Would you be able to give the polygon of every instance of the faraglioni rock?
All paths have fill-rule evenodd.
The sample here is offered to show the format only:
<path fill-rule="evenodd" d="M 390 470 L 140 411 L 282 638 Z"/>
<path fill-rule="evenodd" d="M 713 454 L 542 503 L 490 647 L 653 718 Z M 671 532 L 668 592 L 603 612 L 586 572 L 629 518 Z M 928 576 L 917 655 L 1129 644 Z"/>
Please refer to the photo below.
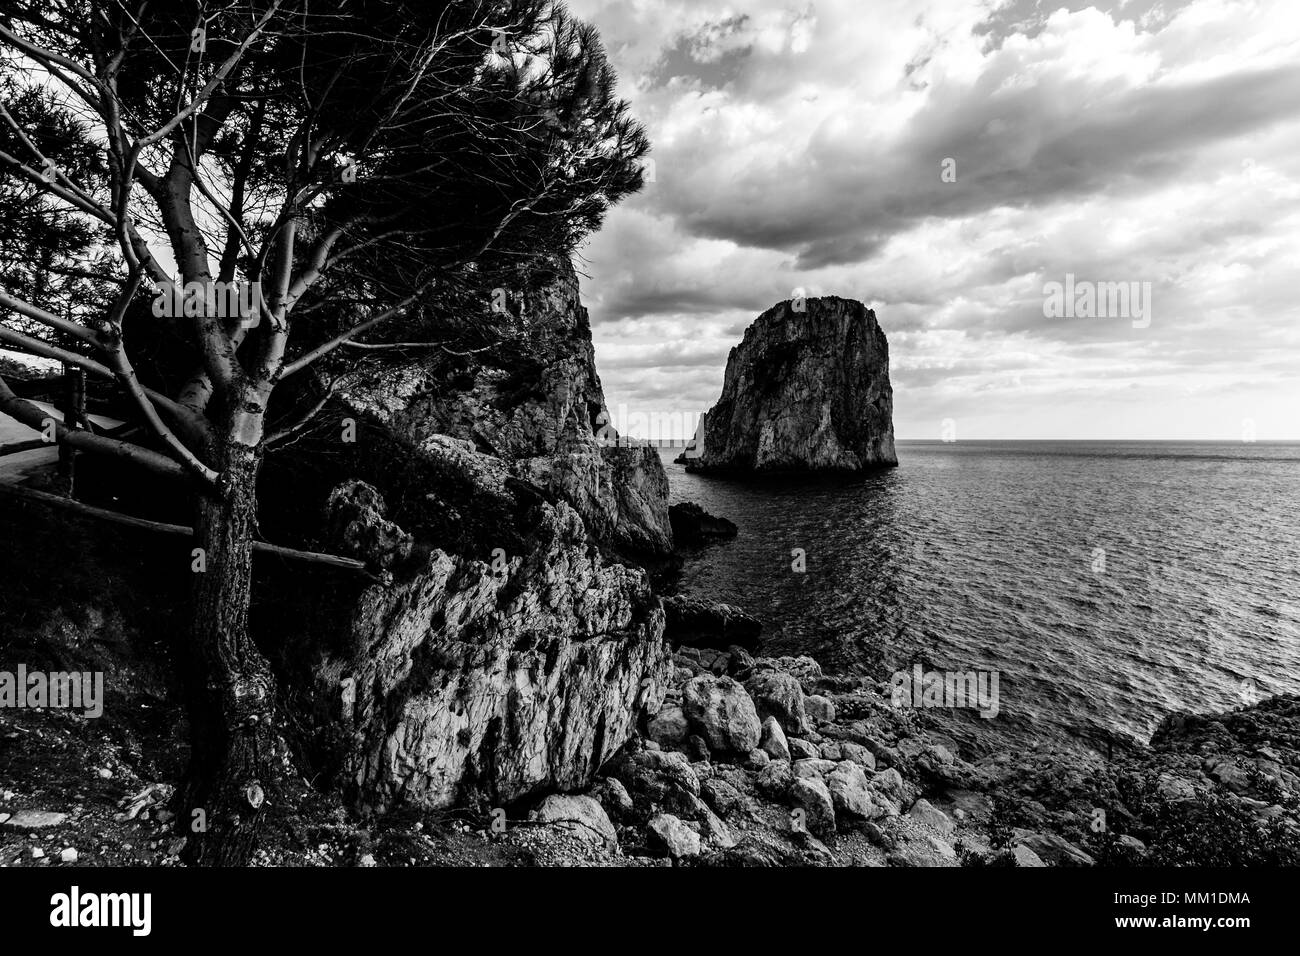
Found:
<path fill-rule="evenodd" d="M 892 423 L 892 399 L 887 341 L 873 311 L 857 301 L 832 296 L 783 302 L 764 312 L 745 332 L 742 342 L 730 351 L 721 397 L 705 417 L 703 447 L 683 461 L 688 471 L 739 473 L 814 472 L 853 472 L 897 464 Z"/>

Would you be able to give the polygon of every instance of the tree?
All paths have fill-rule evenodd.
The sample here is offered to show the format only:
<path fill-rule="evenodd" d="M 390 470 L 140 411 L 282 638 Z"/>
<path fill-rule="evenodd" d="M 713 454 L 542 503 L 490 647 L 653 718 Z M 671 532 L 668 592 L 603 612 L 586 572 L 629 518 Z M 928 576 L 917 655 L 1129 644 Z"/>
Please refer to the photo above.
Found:
<path fill-rule="evenodd" d="M 112 240 L 107 229 L 57 200 L 37 185 L 22 179 L 7 177 L 0 180 L 0 222 L 4 222 L 5 242 L 0 247 L 0 282 L 5 288 L 19 291 L 28 302 L 56 315 L 102 312 L 110 304 L 104 295 L 118 279 L 116 262 L 101 262 L 103 242 Z M 10 154 L 20 154 L 26 146 L 14 128 L 21 129 L 43 155 L 58 155 L 78 181 L 103 183 L 104 171 L 97 148 L 89 141 L 81 124 L 65 112 L 47 89 L 22 86 L 0 79 L 0 108 L 11 122 L 0 123 L 0 150 Z M 22 327 L 31 334 L 54 341 L 58 340 L 46 328 L 29 321 Z"/>
<path fill-rule="evenodd" d="M 393 325 L 419 332 L 453 299 L 487 301 L 520 263 L 544 253 L 565 255 L 600 222 L 607 207 L 640 186 L 646 139 L 613 92 L 614 79 L 595 33 L 549 0 L 507 2 L 354 0 L 328 5 L 302 0 L 152 3 L 147 0 L 40 0 L 8 3 L 0 21 L 5 74 L 18 90 L 47 90 L 57 111 L 98 146 L 103 176 L 91 176 L 26 126 L 18 109 L 0 111 L 7 133 L 0 154 L 0 174 L 108 234 L 118 270 L 102 310 L 67 318 L 18 288 L 0 287 L 0 342 L 117 380 L 149 437 L 139 442 L 59 428 L 57 440 L 185 482 L 193 492 L 196 547 L 191 640 L 198 685 L 188 696 L 193 752 L 179 820 L 203 809 L 210 828 L 191 841 L 195 862 L 236 863 L 248 859 L 271 807 L 286 803 L 296 777 L 270 664 L 250 637 L 248 624 L 259 471 L 267 450 L 311 420 L 357 352 L 342 347 Z M 176 334 L 193 364 L 176 383 L 139 363 L 137 326 L 140 316 L 155 335 Z M 44 414 L 0 382 L 0 411 L 35 428 Z M 21 330 L 30 321 L 77 342 L 68 349 Z"/>

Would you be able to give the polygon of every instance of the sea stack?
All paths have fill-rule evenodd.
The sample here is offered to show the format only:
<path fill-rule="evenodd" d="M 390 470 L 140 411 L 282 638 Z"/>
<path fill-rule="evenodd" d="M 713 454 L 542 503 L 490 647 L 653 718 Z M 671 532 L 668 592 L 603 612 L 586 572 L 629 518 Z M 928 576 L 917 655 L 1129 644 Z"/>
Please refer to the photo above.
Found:
<path fill-rule="evenodd" d="M 702 442 L 684 462 L 688 471 L 725 473 L 854 472 L 897 465 L 892 422 L 892 389 L 889 378 L 888 343 L 873 311 L 857 301 L 834 296 L 782 302 L 762 314 L 746 330 L 742 341 L 729 355 L 721 398 L 706 415 Z"/>

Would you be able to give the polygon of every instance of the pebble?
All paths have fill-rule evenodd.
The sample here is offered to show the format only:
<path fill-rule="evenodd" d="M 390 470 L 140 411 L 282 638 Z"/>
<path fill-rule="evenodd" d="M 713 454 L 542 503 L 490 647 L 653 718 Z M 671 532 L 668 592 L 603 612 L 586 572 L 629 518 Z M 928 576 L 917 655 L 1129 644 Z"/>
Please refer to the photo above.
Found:
<path fill-rule="evenodd" d="M 62 850 L 60 858 L 63 863 L 75 863 L 78 859 L 78 852 L 75 848 L 69 847 Z"/>

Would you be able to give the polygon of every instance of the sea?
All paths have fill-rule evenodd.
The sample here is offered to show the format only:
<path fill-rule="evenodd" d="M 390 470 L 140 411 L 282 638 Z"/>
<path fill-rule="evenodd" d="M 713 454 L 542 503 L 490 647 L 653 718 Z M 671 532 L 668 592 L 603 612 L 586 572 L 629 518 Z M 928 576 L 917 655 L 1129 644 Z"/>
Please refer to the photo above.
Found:
<path fill-rule="evenodd" d="M 898 673 L 996 673 L 999 705 L 993 717 L 968 707 L 935 709 L 957 738 L 984 751 L 1006 746 L 1146 742 L 1162 718 L 1174 711 L 1225 711 L 1279 693 L 1300 693 L 1300 442 L 899 441 L 899 467 L 855 479 L 791 478 L 745 481 L 693 475 L 671 461 L 680 449 L 661 448 L 674 502 L 691 501 L 739 526 L 737 538 L 687 554 L 679 585 L 681 593 L 736 604 L 764 621 L 763 654 L 812 655 L 828 672 L 855 673 L 890 681 Z"/>

